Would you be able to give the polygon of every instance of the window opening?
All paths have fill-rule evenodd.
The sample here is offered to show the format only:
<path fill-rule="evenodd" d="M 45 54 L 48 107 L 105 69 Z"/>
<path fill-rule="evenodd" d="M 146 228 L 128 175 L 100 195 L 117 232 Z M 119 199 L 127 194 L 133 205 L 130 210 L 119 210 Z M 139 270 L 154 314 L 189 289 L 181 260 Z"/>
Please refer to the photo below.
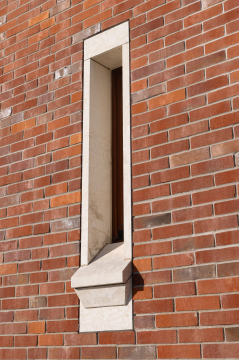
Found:
<path fill-rule="evenodd" d="M 131 183 L 130 102 L 129 35 L 129 22 L 125 22 L 85 40 L 84 45 L 84 83 L 82 181 L 81 250 L 81 266 L 72 277 L 71 284 L 81 301 L 80 312 L 80 332 L 89 332 L 133 329 L 132 303 L 132 230 Z"/>
<path fill-rule="evenodd" d="M 122 92 L 122 67 L 112 70 L 112 242 L 119 242 L 123 241 L 123 174 L 123 135 Z"/>

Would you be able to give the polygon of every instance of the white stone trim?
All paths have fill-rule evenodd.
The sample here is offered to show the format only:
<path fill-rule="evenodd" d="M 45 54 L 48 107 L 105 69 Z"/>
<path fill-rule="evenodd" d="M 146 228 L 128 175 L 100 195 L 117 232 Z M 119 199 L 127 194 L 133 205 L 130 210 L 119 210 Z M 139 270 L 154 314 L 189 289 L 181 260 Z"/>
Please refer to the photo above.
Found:
<path fill-rule="evenodd" d="M 72 285 L 82 300 L 80 306 L 80 332 L 88 332 L 114 330 L 127 330 L 133 327 L 131 263 L 132 257 L 132 216 L 131 183 L 131 148 L 130 125 L 130 79 L 129 56 L 129 23 L 126 22 L 85 40 L 84 45 L 84 77 L 83 132 L 82 182 L 81 252 L 81 267 L 72 278 Z M 112 240 L 112 232 L 111 215 L 112 211 L 111 156 L 112 125 L 111 106 L 111 70 L 123 66 L 123 193 L 124 215 L 124 242 L 120 246 L 121 258 L 114 268 L 115 252 L 108 250 L 117 248 L 118 244 L 110 244 Z M 97 286 L 100 288 L 101 300 L 97 299 Z M 108 259 L 111 263 L 111 269 L 107 275 Z M 103 256 L 105 249 L 107 249 L 107 262 Z M 112 293 L 112 300 L 108 298 L 107 293 Z M 97 254 L 102 260 L 97 264 Z M 86 300 L 89 295 L 92 299 Z"/>
<path fill-rule="evenodd" d="M 117 47 L 121 46 L 126 43 L 129 43 L 129 22 L 125 22 L 121 24 L 103 32 L 92 37 L 84 41 L 84 60 L 91 58 L 93 58 L 98 55 L 106 52 Z"/>

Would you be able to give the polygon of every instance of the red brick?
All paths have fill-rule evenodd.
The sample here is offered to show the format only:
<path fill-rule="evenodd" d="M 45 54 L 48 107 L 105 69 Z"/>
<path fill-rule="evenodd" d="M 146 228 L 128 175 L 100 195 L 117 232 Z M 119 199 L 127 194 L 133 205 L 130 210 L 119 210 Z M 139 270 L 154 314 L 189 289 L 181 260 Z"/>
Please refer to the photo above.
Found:
<path fill-rule="evenodd" d="M 143 273 L 134 275 L 133 278 L 134 283 L 137 287 L 139 285 L 141 286 L 145 284 L 146 285 L 157 284 L 161 283 L 170 282 L 171 280 L 171 271 L 169 270 L 165 270 L 167 271 L 158 271 Z M 146 302 L 145 305 L 147 305 Z"/>
<path fill-rule="evenodd" d="M 201 192 L 197 192 L 193 194 L 192 195 L 193 204 L 195 205 L 210 202 L 218 201 L 226 199 L 235 197 L 236 191 L 235 186 L 231 185 L 232 186 L 227 186 L 206 191 Z"/>
<path fill-rule="evenodd" d="M 25 284 L 29 283 L 29 275 L 27 274 L 21 275 L 21 274 L 19 275 L 12 275 L 4 277 L 3 282 L 3 286 L 8 285 Z"/>
<path fill-rule="evenodd" d="M 159 327 L 179 327 L 194 326 L 198 325 L 198 320 L 197 315 L 198 314 L 190 312 L 192 313 L 172 314 L 168 314 L 156 315 L 156 326 Z"/>
<path fill-rule="evenodd" d="M 96 333 L 81 333 L 77 334 L 65 334 L 64 337 L 64 344 L 67 346 L 72 346 L 77 345 L 75 346 L 88 345 L 96 345 L 97 343 Z"/>
<path fill-rule="evenodd" d="M 210 160 L 195 164 L 192 164 L 191 169 L 191 173 L 193 176 L 210 172 L 213 172 L 230 168 L 233 168 L 234 166 L 234 161 L 233 156 L 226 156 L 226 157 Z"/>
<path fill-rule="evenodd" d="M 166 196 L 170 194 L 168 184 L 164 184 L 164 185 L 155 186 L 153 187 L 135 191 L 133 193 L 133 201 L 135 202 L 150 199 L 152 198 Z"/>
<path fill-rule="evenodd" d="M 28 354 L 29 358 L 36 359 L 47 359 L 47 349 L 45 348 L 41 348 L 35 347 L 37 348 L 31 348 L 28 350 Z"/>
<path fill-rule="evenodd" d="M 184 283 L 164 284 L 154 286 L 154 296 L 157 298 L 164 298 L 182 296 L 195 295 L 196 291 L 195 286 L 196 285 L 192 282 L 185 283 L 187 282 Z"/>
<path fill-rule="evenodd" d="M 142 90 L 146 88 L 147 86 L 147 80 L 145 79 L 140 80 L 136 81 L 131 84 L 131 92 L 134 93 L 134 92 Z"/>
<path fill-rule="evenodd" d="M 112 333 L 108 332 L 100 333 L 99 336 L 99 343 L 100 345 L 111 344 L 134 344 L 135 342 L 135 335 L 133 331 L 126 331 L 124 332 L 114 332 Z"/>
<path fill-rule="evenodd" d="M 132 16 L 132 10 L 129 10 L 125 12 L 107 20 L 102 23 L 102 30 L 104 30 L 108 28 L 130 19 Z"/>
<path fill-rule="evenodd" d="M 67 308 L 66 313 L 66 315 L 67 319 L 78 319 L 79 317 L 79 307 L 77 306 L 75 307 L 71 307 Z"/>
<path fill-rule="evenodd" d="M 151 270 L 151 259 L 134 259 L 133 262 L 133 271 L 136 272 L 148 271 Z"/>
<path fill-rule="evenodd" d="M 203 149 L 197 150 L 193 150 L 189 151 L 186 153 L 175 155 L 171 155 L 170 158 L 170 165 L 171 167 L 175 167 L 189 163 L 196 162 L 202 160 L 208 159 L 210 157 L 209 153 L 209 149 L 210 148 L 206 147 Z"/>
<path fill-rule="evenodd" d="M 201 189 L 213 186 L 213 178 L 211 175 L 207 175 L 209 176 L 206 176 L 195 178 L 188 180 L 181 181 L 173 183 L 172 182 L 171 188 L 172 186 L 172 194 L 174 194 L 189 191 L 199 189 Z"/>
<path fill-rule="evenodd" d="M 41 346 L 62 346 L 63 344 L 63 335 L 61 334 L 45 334 L 43 335 L 39 335 L 38 338 L 38 345 Z"/>
<path fill-rule="evenodd" d="M 230 103 L 227 99 L 226 101 L 222 101 L 222 102 L 211 105 L 204 107 L 205 111 L 202 111 L 202 109 L 194 110 L 190 112 L 190 121 L 196 121 L 204 118 L 211 117 L 214 115 L 216 115 L 227 112 L 231 111 Z"/>
<path fill-rule="evenodd" d="M 211 294 L 216 293 L 233 292 L 238 291 L 239 285 L 239 279 L 238 277 L 232 278 L 228 277 L 230 278 L 220 279 L 204 280 L 200 280 L 198 283 L 198 294 Z"/>
<path fill-rule="evenodd" d="M 1 287 L 0 291 L 0 295 L 3 300 L 3 298 L 14 297 L 15 295 L 15 288 L 11 287 Z M 3 316 L 6 315 L 6 317 L 3 321 L 3 318 L 1 318 L 2 323 L 3 322 L 12 321 L 13 319 L 13 313 L 9 312 L 5 313 L 4 312 Z"/>
<path fill-rule="evenodd" d="M 221 328 L 204 328 L 200 329 L 180 329 L 178 333 L 179 333 L 179 342 L 182 343 L 190 343 L 199 342 L 197 343 L 206 342 L 210 342 L 223 341 L 223 329 Z"/>
<path fill-rule="evenodd" d="M 172 214 L 172 221 L 175 222 L 179 222 L 191 220 L 195 219 L 200 218 L 208 217 L 213 215 L 213 210 L 211 205 L 206 205 L 199 207 L 189 208 L 181 210 L 173 211 Z"/>
<path fill-rule="evenodd" d="M 237 221 L 237 217 L 232 215 L 231 216 L 225 217 L 218 217 L 213 219 L 207 220 L 203 220 L 195 221 L 194 228 L 195 226 L 195 233 L 199 233 L 203 232 L 212 231 L 230 228 L 234 228 L 238 226 Z"/>
<path fill-rule="evenodd" d="M 184 281 L 195 280 L 199 279 L 215 277 L 215 266 L 213 265 L 206 265 L 202 266 L 195 266 L 178 269 L 173 270 L 173 280 L 176 281 Z"/>
<path fill-rule="evenodd" d="M 76 193 L 72 193 L 55 197 L 51 199 L 51 207 L 61 206 L 73 203 L 79 202 L 81 199 L 81 192 L 74 192 Z"/>
<path fill-rule="evenodd" d="M 210 21 L 205 22 L 204 27 L 206 31 L 218 26 L 226 24 L 227 22 L 231 22 L 236 19 L 238 18 L 238 9 L 234 9 L 232 10 L 227 12 L 215 18 Z"/>
<path fill-rule="evenodd" d="M 234 276 L 239 274 L 239 263 L 237 262 L 234 262 L 230 263 L 226 263 L 218 265 L 218 276 L 221 277 L 230 276 Z"/>
<path fill-rule="evenodd" d="M 2 275 L 15 274 L 17 271 L 17 264 L 3 264 L 1 265 L 0 263 L 0 274 Z"/>
<path fill-rule="evenodd" d="M 216 215 L 220 215 L 229 213 L 234 212 L 238 212 L 239 201 L 237 200 L 230 200 L 232 201 L 227 201 L 215 204 L 215 213 Z"/>
<path fill-rule="evenodd" d="M 218 358 L 234 358 L 237 356 L 239 349 L 239 344 L 234 344 L 232 347 L 232 344 L 204 344 L 203 347 L 203 356 L 206 358 L 211 358 L 216 356 Z"/>
<path fill-rule="evenodd" d="M 212 247 L 214 246 L 214 239 L 213 235 L 208 234 L 210 235 L 204 235 L 187 238 L 184 238 L 173 240 L 173 252 L 182 251 L 196 250 L 198 249 Z"/>
<path fill-rule="evenodd" d="M 159 156 L 180 152 L 184 150 L 189 150 L 189 140 L 185 139 L 185 140 L 175 142 L 171 142 L 167 144 L 158 146 L 151 149 L 151 157 L 154 158 L 161 157 Z"/>
<path fill-rule="evenodd" d="M 32 271 L 40 271 L 40 261 L 29 261 L 31 262 L 27 262 L 19 263 L 18 268 L 18 272 L 21 273 L 26 273 Z M 23 240 L 25 240 L 24 238 Z"/>
<path fill-rule="evenodd" d="M 47 333 L 51 333 L 66 332 L 74 332 L 78 331 L 78 320 L 60 320 L 58 321 L 48 321 L 47 324 Z"/>
<path fill-rule="evenodd" d="M 66 207 L 64 208 L 60 208 L 52 210 L 46 211 L 44 213 L 44 221 L 49 221 L 54 219 L 63 218 L 67 216 L 67 209 Z M 69 216 L 71 216 L 70 213 Z"/>
<path fill-rule="evenodd" d="M 64 309 L 62 308 L 50 308 L 52 309 L 46 308 L 48 309 L 40 309 L 39 314 L 39 319 L 42 320 L 50 320 L 63 319 L 64 317 Z"/>
<path fill-rule="evenodd" d="M 210 296 L 204 297 L 200 296 L 202 297 L 194 297 L 182 298 L 176 299 L 176 311 L 182 311 L 203 310 L 207 310 L 220 309 L 220 301 L 219 296 Z"/>
<path fill-rule="evenodd" d="M 132 188 L 135 189 L 144 187 L 149 186 L 149 175 L 141 175 L 143 176 L 139 176 L 132 179 Z"/>
<path fill-rule="evenodd" d="M 195 98 L 186 99 L 186 100 L 172 104 L 168 106 L 168 113 L 169 115 L 173 115 L 177 114 L 191 110 L 195 108 L 202 107 L 206 104 L 205 97 L 204 95 L 200 95 L 202 96 L 198 96 Z"/>
<path fill-rule="evenodd" d="M 230 311 L 221 310 L 220 312 L 207 312 L 208 317 L 204 316 L 207 314 L 205 313 L 201 313 L 200 316 L 200 321 L 201 325 L 205 326 L 206 325 L 225 325 L 236 324 L 238 320 L 239 313 L 238 310 Z"/>
<path fill-rule="evenodd" d="M 13 309 L 21 309 L 28 308 L 28 298 L 23 298 L 19 299 L 20 298 L 16 299 L 12 299 L 2 300 L 2 310 Z"/>
<path fill-rule="evenodd" d="M 172 196 L 169 198 L 164 200 L 160 200 L 152 202 L 152 212 L 160 212 L 169 210 L 173 209 L 177 209 L 183 207 L 189 206 L 190 204 L 190 196 L 188 195 L 182 195 L 184 196 L 172 197 Z"/>
<path fill-rule="evenodd" d="M 145 316 L 138 316 L 134 317 L 134 328 L 137 329 L 143 329 L 154 328 L 154 316 L 152 315 L 147 315 Z"/>
<path fill-rule="evenodd" d="M 64 283 L 56 283 L 54 284 L 40 284 L 40 294 L 54 294 L 63 293 L 64 291 Z"/>
<path fill-rule="evenodd" d="M 0 336 L 0 344 L 1 348 L 6 347 L 13 347 L 13 338 L 14 340 L 13 336 Z"/>
<path fill-rule="evenodd" d="M 15 346 L 18 347 L 24 347 L 37 346 L 37 337 L 36 335 L 30 336 L 32 335 L 28 335 L 24 336 L 15 336 Z"/>
<path fill-rule="evenodd" d="M 116 347 L 106 347 L 100 346 L 102 347 L 82 347 L 81 350 L 81 354 L 82 358 L 87 359 L 116 359 Z"/>
<path fill-rule="evenodd" d="M 186 223 L 182 225 L 174 225 L 161 227 L 154 229 L 153 230 L 153 240 L 160 239 L 162 239 L 179 236 L 188 235 L 192 234 L 192 224 L 190 223 Z"/>
<path fill-rule="evenodd" d="M 2 335 L 9 334 L 7 335 L 13 334 L 26 333 L 26 323 L 13 323 L 9 324 L 0 324 L 0 334 L 4 334 Z"/>
<path fill-rule="evenodd" d="M 153 160 L 143 163 L 138 164 L 133 166 L 132 171 L 132 175 L 134 176 L 141 175 L 147 173 L 152 172 L 163 169 L 168 168 L 169 166 L 168 158 L 164 157 L 166 158 L 164 158 Z"/>
<path fill-rule="evenodd" d="M 233 328 L 229 328 L 225 329 L 226 337 L 226 341 L 237 341 L 238 339 L 238 327 L 231 327 Z"/>
<path fill-rule="evenodd" d="M 22 360 L 26 359 L 27 354 L 27 350 L 25 349 L 0 349 L 0 355 L 1 359 L 14 359 L 19 360 L 24 359 Z"/>
<path fill-rule="evenodd" d="M 43 247 L 38 249 L 33 249 L 32 252 L 32 259 L 39 259 L 48 257 L 48 249 Z"/>
<path fill-rule="evenodd" d="M 150 230 L 140 230 L 142 231 L 134 232 L 133 233 L 133 241 L 134 243 L 141 242 L 145 242 L 150 240 L 151 238 L 151 234 Z"/>
<path fill-rule="evenodd" d="M 238 303 L 239 297 L 239 295 L 237 294 L 233 294 L 231 295 L 223 295 L 221 296 L 222 308 L 227 309 L 234 308 L 238 308 L 239 306 L 239 301 Z"/>
<path fill-rule="evenodd" d="M 51 358 L 52 359 L 57 359 L 55 360 L 62 359 L 79 359 L 80 353 L 80 349 L 76 347 L 77 348 L 62 348 L 58 347 L 60 348 L 50 348 L 49 351 L 49 355 Z"/>
<path fill-rule="evenodd" d="M 137 336 L 137 343 L 140 344 L 157 344 L 172 343 L 176 343 L 176 331 L 174 330 L 160 330 L 158 331 L 143 331 L 138 333 Z"/>
<path fill-rule="evenodd" d="M 235 231 L 228 231 L 221 233 L 217 233 L 216 236 L 216 242 L 217 246 L 229 245 L 231 244 L 238 243 L 238 239 L 239 231 L 237 230 L 233 230 Z"/>
<path fill-rule="evenodd" d="M 209 104 L 223 99 L 237 95 L 238 95 L 239 91 L 238 84 L 236 84 L 227 87 L 227 90 L 226 95 L 224 89 L 217 90 L 208 94 L 208 102 Z"/>
<path fill-rule="evenodd" d="M 165 182 L 176 180 L 189 177 L 190 175 L 189 170 L 189 166 L 184 166 L 186 167 L 182 167 L 179 169 L 173 169 L 162 171 L 157 173 L 153 173 L 151 176 L 151 183 L 152 185 Z"/>
<path fill-rule="evenodd" d="M 152 287 L 148 286 L 144 287 L 139 287 L 133 288 L 133 300 L 141 300 L 152 299 Z"/>
<path fill-rule="evenodd" d="M 148 300 L 134 303 L 134 313 L 136 314 L 153 313 L 172 312 L 173 310 L 173 304 L 172 300 L 168 299 L 164 299 L 162 300 Z"/>
<path fill-rule="evenodd" d="M 66 259 L 64 258 L 59 258 L 54 259 L 44 260 L 42 262 L 42 270 L 46 270 L 58 268 L 61 268 L 65 267 Z"/>
<path fill-rule="evenodd" d="M 4 261 L 6 262 L 10 262 L 21 261 L 30 259 L 30 250 L 22 250 L 18 249 L 17 251 L 13 251 L 6 254 L 5 253 Z"/>
<path fill-rule="evenodd" d="M 191 253 L 186 254 L 170 255 L 165 256 L 155 257 L 153 260 L 153 268 L 156 269 L 161 269 L 175 267 L 190 265 L 192 265 L 194 262 L 193 254 Z"/>
<path fill-rule="evenodd" d="M 76 254 L 80 253 L 79 252 L 79 244 L 62 244 L 51 248 L 50 251 L 50 257 L 57 257 L 65 255 Z"/>
<path fill-rule="evenodd" d="M 31 273 L 30 276 L 30 283 L 34 283 L 45 282 L 47 281 L 47 272 L 34 272 L 36 273 Z"/>
<path fill-rule="evenodd" d="M 220 173 L 216 174 L 215 177 L 217 187 L 219 185 L 226 184 L 232 182 L 236 182 L 238 178 L 238 169 L 232 169 L 234 170 L 227 171 Z"/>
<path fill-rule="evenodd" d="M 199 343 L 198 345 L 188 345 L 179 344 L 175 345 L 161 345 L 157 347 L 158 355 L 158 359 L 163 359 L 167 358 L 169 359 L 176 358 L 189 359 L 200 358 L 201 356 L 200 347 Z"/>

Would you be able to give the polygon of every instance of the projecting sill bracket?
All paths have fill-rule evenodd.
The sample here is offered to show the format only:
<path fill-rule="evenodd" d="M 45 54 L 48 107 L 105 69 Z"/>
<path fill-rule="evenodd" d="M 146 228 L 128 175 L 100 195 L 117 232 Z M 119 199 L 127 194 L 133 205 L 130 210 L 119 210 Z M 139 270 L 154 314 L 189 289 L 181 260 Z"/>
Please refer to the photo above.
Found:
<path fill-rule="evenodd" d="M 80 307 L 80 332 L 91 332 L 113 330 L 127 330 L 132 329 L 132 277 L 131 260 L 124 260 L 124 243 L 118 243 L 114 244 L 109 244 L 104 247 L 97 256 L 93 259 L 89 265 L 81 267 L 73 276 L 71 280 L 71 285 L 75 290 L 81 302 Z"/>

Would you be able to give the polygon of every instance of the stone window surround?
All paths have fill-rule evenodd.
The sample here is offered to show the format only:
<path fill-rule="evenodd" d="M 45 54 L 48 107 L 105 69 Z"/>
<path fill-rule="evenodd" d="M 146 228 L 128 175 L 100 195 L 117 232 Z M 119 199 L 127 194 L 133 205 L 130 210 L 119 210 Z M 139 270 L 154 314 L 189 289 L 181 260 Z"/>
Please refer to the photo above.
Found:
<path fill-rule="evenodd" d="M 129 23 L 125 22 L 110 29 L 84 40 L 84 89 L 83 122 L 83 149 L 82 172 L 82 209 L 81 232 L 81 268 L 72 276 L 72 286 L 81 300 L 80 311 L 80 332 L 115 330 L 128 330 L 133 328 L 131 263 L 132 259 L 132 211 L 131 188 L 131 152 L 130 129 L 130 80 L 129 57 Z M 110 147 L 111 141 L 111 71 L 119 66 L 123 67 L 123 165 L 124 243 L 109 244 L 112 240 L 111 233 L 111 167 L 110 163 L 111 155 Z M 104 140 L 106 145 L 102 145 L 102 138 L 99 132 L 103 125 Z M 101 213 L 98 219 L 94 218 L 97 211 Z M 97 173 L 97 165 L 102 171 Z M 98 183 L 105 184 L 103 189 Z M 96 126 L 100 122 L 100 129 Z M 94 166 L 94 157 L 97 153 Z M 90 206 L 93 201 L 95 206 Z M 101 217 L 105 220 L 100 222 Z"/>

